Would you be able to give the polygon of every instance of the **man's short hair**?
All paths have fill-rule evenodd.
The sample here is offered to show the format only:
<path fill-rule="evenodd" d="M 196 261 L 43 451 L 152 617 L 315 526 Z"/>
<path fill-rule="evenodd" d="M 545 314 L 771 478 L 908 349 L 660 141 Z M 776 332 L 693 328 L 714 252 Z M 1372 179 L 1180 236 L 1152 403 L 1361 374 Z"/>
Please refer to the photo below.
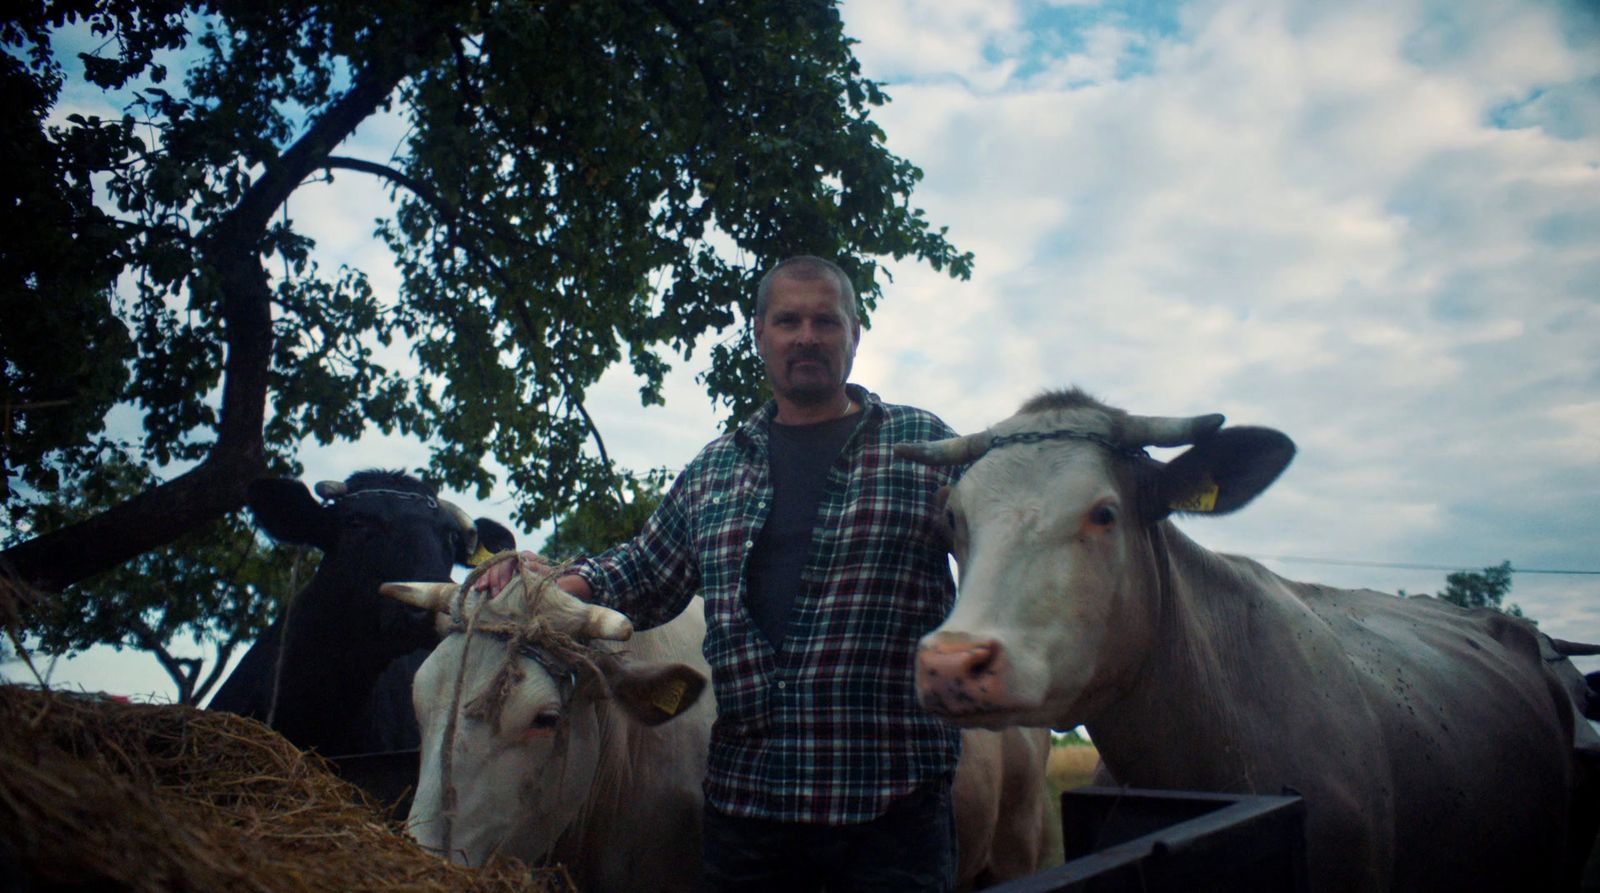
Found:
<path fill-rule="evenodd" d="M 859 324 L 855 290 L 847 274 L 837 265 L 820 257 L 801 255 L 784 259 L 765 274 L 758 285 L 755 313 L 755 319 L 764 318 L 768 305 L 772 284 L 778 277 L 809 281 L 820 279 L 832 279 L 839 294 L 842 309 L 852 324 Z"/>

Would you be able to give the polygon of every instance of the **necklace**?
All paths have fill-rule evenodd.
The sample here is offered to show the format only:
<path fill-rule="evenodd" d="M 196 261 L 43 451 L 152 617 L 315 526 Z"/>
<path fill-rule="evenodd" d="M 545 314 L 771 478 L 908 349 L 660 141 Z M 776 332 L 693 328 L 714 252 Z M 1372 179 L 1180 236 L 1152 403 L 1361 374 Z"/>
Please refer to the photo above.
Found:
<path fill-rule="evenodd" d="M 808 418 L 801 408 L 795 407 L 802 411 L 793 415 L 787 415 L 780 406 L 778 417 L 773 420 L 778 424 L 791 425 L 814 425 L 837 421 L 854 413 L 860 408 L 846 393 L 845 401 L 842 407 L 830 415 Z"/>

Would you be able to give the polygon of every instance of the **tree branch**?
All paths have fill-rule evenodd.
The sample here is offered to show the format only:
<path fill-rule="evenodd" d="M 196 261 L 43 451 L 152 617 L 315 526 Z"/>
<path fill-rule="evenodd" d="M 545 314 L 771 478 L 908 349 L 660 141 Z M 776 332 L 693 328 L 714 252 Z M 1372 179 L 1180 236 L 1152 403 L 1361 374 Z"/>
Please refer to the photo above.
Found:
<path fill-rule="evenodd" d="M 214 663 L 203 681 L 196 685 L 193 692 L 194 702 L 197 706 L 201 699 L 205 698 L 221 679 L 223 674 L 227 670 L 229 661 L 233 652 L 242 640 L 239 635 L 233 635 L 225 642 L 217 644 Z"/>
<path fill-rule="evenodd" d="M 248 483 L 264 471 L 263 431 L 273 343 L 270 284 L 260 259 L 260 244 L 275 212 L 300 184 L 355 127 L 378 110 L 407 74 L 402 61 L 413 54 L 387 53 L 362 70 L 349 90 L 328 106 L 305 133 L 273 162 L 233 208 L 201 236 L 200 268 L 210 275 L 209 287 L 219 293 L 226 350 L 221 407 L 216 441 L 206 458 L 188 472 L 87 520 L 32 539 L 0 553 L 0 562 L 33 586 L 51 593 L 167 543 L 195 526 L 241 508 Z M 414 47 L 420 50 L 436 39 L 432 29 L 421 28 Z"/>
<path fill-rule="evenodd" d="M 177 687 L 179 696 L 179 704 L 193 705 L 194 680 L 200 661 L 193 659 L 180 659 L 171 654 L 151 629 L 140 620 L 134 620 L 129 625 L 129 630 L 139 648 L 154 655 L 163 668 L 173 680 Z"/>
<path fill-rule="evenodd" d="M 376 162 L 343 156 L 330 156 L 323 160 L 322 167 L 326 169 L 346 169 L 371 174 L 388 180 L 408 190 L 438 213 L 451 232 L 451 243 L 465 252 L 475 260 L 485 265 L 507 291 L 512 292 L 512 283 L 501 265 L 471 241 L 460 237 L 457 225 L 462 215 L 461 209 L 447 202 L 426 184 L 400 170 Z M 581 401 L 574 397 L 570 383 L 563 379 L 562 386 L 570 402 L 576 409 L 589 431 L 603 462 L 609 467 L 613 466 L 599 429 Z M 541 337 L 528 317 L 524 305 L 517 301 L 515 311 L 525 335 L 530 338 Z M 501 229 L 495 221 L 486 221 L 486 225 L 497 230 Z"/>

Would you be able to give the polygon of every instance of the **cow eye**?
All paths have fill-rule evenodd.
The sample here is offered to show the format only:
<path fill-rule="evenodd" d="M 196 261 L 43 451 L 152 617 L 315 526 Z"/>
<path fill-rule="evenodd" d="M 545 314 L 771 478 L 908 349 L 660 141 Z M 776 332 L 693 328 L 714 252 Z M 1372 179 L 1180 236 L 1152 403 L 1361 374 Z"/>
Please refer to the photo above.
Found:
<path fill-rule="evenodd" d="M 546 710 L 536 715 L 530 724 L 530 731 L 551 731 L 557 728 L 561 721 L 561 713 L 556 710 Z"/>
<path fill-rule="evenodd" d="M 1115 507 L 1110 505 L 1100 505 L 1093 509 L 1090 514 L 1089 520 L 1091 524 L 1101 527 L 1109 527 L 1117 521 L 1117 511 Z"/>

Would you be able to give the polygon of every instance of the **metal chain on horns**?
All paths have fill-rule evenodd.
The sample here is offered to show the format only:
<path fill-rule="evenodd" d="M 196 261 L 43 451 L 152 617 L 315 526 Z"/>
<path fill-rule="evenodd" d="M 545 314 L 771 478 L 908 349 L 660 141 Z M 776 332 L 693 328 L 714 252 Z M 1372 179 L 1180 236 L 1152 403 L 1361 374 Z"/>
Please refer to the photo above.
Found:
<path fill-rule="evenodd" d="M 360 497 L 377 495 L 398 497 L 399 498 L 420 500 L 426 503 L 429 508 L 434 509 L 440 508 L 437 499 L 424 493 L 382 488 L 374 488 L 351 491 L 324 499 L 329 503 L 335 503 L 346 500 Z"/>
<path fill-rule="evenodd" d="M 992 438 L 989 447 L 990 451 L 1009 445 L 1030 444 L 1058 440 L 1079 440 L 1093 443 L 1103 447 L 1114 453 L 1132 458 L 1148 458 L 1148 453 L 1142 448 L 1129 447 L 1119 444 L 1100 434 L 1070 429 L 1058 429 L 1050 431 L 1028 431 L 1007 435 L 997 435 Z"/>

